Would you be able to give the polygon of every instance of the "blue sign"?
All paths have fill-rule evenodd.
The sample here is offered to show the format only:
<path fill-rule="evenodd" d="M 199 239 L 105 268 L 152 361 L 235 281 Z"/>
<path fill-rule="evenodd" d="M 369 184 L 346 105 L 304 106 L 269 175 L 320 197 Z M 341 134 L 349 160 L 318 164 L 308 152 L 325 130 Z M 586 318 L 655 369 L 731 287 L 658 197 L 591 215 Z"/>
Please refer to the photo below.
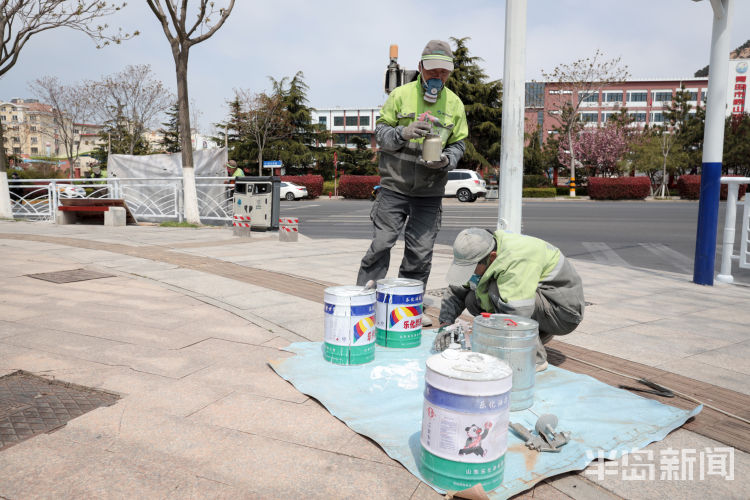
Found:
<path fill-rule="evenodd" d="M 263 161 L 263 167 L 266 168 L 281 168 L 282 166 L 282 161 L 278 160 L 274 160 L 276 161 Z"/>

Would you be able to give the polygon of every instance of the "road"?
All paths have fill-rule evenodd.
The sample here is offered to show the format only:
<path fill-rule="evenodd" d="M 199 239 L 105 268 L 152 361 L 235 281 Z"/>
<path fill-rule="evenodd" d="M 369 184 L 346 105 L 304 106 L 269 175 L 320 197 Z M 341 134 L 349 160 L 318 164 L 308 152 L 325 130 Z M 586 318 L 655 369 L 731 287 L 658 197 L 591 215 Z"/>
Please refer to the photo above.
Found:
<path fill-rule="evenodd" d="M 557 246 L 568 256 L 618 266 L 629 266 L 685 273 L 692 276 L 698 203 L 682 201 L 616 202 L 600 202 L 565 200 L 548 201 L 524 201 L 522 218 L 524 233 L 542 238 Z M 373 202 L 362 200 L 321 199 L 291 202 L 282 202 L 281 215 L 300 217 L 300 233 L 312 238 L 372 238 L 372 227 L 368 217 Z M 480 200 L 474 203 L 461 203 L 454 199 L 445 199 L 443 207 L 442 227 L 436 242 L 450 245 L 460 230 L 470 226 L 494 228 L 497 218 L 497 202 Z M 732 271 L 736 282 L 750 285 L 750 270 L 740 270 L 735 260 Z M 716 265 L 719 270 L 724 209 L 722 202 L 720 210 Z M 739 253 L 740 217 L 743 210 L 739 209 L 734 252 Z"/>

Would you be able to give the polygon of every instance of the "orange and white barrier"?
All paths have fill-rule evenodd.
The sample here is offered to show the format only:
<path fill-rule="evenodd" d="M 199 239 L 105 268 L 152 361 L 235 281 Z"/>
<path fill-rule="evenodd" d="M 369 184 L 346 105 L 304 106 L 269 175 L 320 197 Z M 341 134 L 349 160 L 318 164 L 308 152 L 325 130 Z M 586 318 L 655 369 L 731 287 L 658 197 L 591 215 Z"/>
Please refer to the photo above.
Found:
<path fill-rule="evenodd" d="M 236 227 L 247 228 L 251 228 L 251 218 L 250 216 L 246 216 L 234 215 L 233 222 L 233 226 Z"/>
<path fill-rule="evenodd" d="M 279 218 L 279 241 L 298 241 L 298 230 L 299 218 Z"/>

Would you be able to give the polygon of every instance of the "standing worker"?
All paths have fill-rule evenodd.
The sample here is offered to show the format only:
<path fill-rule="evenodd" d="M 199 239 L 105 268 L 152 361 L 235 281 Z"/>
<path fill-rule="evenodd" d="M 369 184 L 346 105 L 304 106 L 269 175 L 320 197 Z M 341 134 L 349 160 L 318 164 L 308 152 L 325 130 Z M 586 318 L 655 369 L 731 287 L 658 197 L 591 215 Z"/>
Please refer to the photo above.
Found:
<path fill-rule="evenodd" d="M 358 286 L 385 277 L 389 266 L 391 249 L 404 228 L 405 251 L 399 271 L 399 277 L 421 280 L 426 285 L 430 272 L 434 242 L 441 225 L 442 202 L 448 171 L 455 168 L 465 151 L 464 140 L 469 134 L 463 105 L 457 95 L 443 86 L 453 70 L 453 52 L 446 41 L 431 40 L 424 48 L 418 67 L 420 73 L 417 80 L 394 89 L 381 110 L 376 129 L 376 136 L 379 152 L 380 188 L 370 214 L 374 227 L 373 241 L 362 261 L 357 280 Z M 428 133 L 439 134 L 442 144 L 442 153 L 438 161 L 423 161 L 421 154 L 422 141 Z"/>
<path fill-rule="evenodd" d="M 559 249 L 538 238 L 498 230 L 493 234 L 486 230 L 473 227 L 461 231 L 456 238 L 453 248 L 454 259 L 447 276 L 449 288 L 442 301 L 439 319 L 441 327 L 452 324 L 466 308 L 475 317 L 483 312 L 518 315 L 533 319 L 539 323 L 539 335 L 537 339 L 537 372 L 548 368 L 545 345 L 555 335 L 564 335 L 573 331 L 582 322 L 585 305 L 581 278 Z M 448 334 L 444 332 L 442 342 L 438 340 L 437 345 L 449 343 Z"/>

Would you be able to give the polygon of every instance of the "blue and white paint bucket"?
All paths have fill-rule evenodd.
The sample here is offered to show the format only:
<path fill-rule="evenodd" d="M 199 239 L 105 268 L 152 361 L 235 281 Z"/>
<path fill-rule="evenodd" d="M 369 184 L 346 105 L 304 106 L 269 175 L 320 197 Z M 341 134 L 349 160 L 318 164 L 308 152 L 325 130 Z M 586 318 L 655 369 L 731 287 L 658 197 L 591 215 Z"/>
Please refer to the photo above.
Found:
<path fill-rule="evenodd" d="M 386 278 L 377 281 L 377 301 L 376 310 L 377 344 L 385 347 L 402 348 L 418 347 L 421 342 L 422 318 L 424 291 L 423 281 L 403 278 Z"/>
<path fill-rule="evenodd" d="M 373 360 L 375 352 L 375 290 L 370 289 L 366 290 L 360 286 L 337 286 L 326 288 L 324 292 L 325 318 L 324 359 L 336 364 L 349 365 L 363 364 Z"/>
<path fill-rule="evenodd" d="M 512 370 L 505 362 L 488 355 L 455 349 L 448 349 L 429 358 L 426 363 L 424 399 L 421 438 L 420 471 L 426 480 L 438 487 L 447 490 L 462 490 L 481 483 L 485 490 L 492 490 L 501 484 L 504 471 L 504 457 L 507 447 Z"/>

